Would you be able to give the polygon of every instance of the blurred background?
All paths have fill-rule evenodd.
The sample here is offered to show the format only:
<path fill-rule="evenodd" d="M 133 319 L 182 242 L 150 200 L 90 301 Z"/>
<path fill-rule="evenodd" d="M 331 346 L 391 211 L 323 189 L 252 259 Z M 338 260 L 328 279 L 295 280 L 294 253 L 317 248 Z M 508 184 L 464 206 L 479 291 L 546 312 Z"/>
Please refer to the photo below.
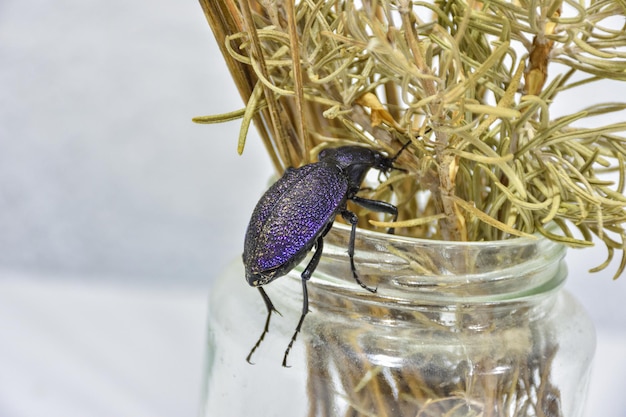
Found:
<path fill-rule="evenodd" d="M 241 158 L 235 151 L 239 122 L 208 126 L 192 124 L 191 117 L 235 110 L 243 106 L 197 2 L 151 1 L 86 2 L 69 0 L 24 2 L 5 0 L 0 3 L 0 417 L 196 416 L 200 395 L 204 348 L 206 301 L 212 279 L 231 261 L 240 259 L 244 233 L 250 214 L 273 171 L 254 131 Z M 588 309 L 598 328 L 598 350 L 587 415 L 626 416 L 626 400 L 621 389 L 626 373 L 626 277 L 612 283 L 613 269 L 592 276 L 585 272 L 605 259 L 603 247 L 592 250 L 569 252 L 570 277 L 567 286 Z M 604 91 L 607 101 L 625 99 L 626 85 Z M 585 107 L 585 97 L 574 97 L 554 106 Z"/>

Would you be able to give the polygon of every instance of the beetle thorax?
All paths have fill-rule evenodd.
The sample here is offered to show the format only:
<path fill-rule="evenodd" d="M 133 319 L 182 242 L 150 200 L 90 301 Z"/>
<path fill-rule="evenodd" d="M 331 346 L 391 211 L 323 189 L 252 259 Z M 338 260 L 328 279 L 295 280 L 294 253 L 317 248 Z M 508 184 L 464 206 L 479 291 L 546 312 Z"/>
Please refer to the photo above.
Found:
<path fill-rule="evenodd" d="M 352 187 L 359 187 L 370 168 L 379 168 L 385 166 L 384 160 L 388 159 L 378 152 L 369 148 L 357 146 L 347 146 L 345 147 L 324 149 L 320 152 L 319 157 L 320 162 L 327 163 L 331 163 L 337 166 L 349 179 Z"/>

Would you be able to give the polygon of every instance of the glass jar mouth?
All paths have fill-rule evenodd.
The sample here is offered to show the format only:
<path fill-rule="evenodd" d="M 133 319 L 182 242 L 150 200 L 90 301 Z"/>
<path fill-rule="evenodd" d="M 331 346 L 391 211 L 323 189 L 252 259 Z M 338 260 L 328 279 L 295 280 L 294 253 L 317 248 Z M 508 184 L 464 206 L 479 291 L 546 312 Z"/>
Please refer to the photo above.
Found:
<path fill-rule="evenodd" d="M 534 243 L 540 240 L 546 240 L 540 235 L 528 237 L 513 237 L 509 239 L 490 241 L 450 241 L 435 239 L 410 237 L 402 235 L 391 234 L 368 229 L 356 228 L 357 238 L 359 234 L 374 239 L 391 239 L 412 244 L 417 243 L 427 245 L 436 245 L 447 246 L 453 244 L 454 246 L 461 247 L 465 246 L 470 247 L 480 247 L 496 245 L 500 247 L 526 245 Z M 346 233 L 350 233 L 351 227 L 343 223 L 333 223 L 332 229 Z M 550 242 L 557 246 L 564 246 L 555 242 Z"/>
<path fill-rule="evenodd" d="M 438 302 L 444 297 L 447 302 L 480 303 L 513 300 L 519 301 L 524 298 L 546 295 L 563 285 L 567 274 L 563 259 L 566 249 L 563 245 L 541 237 L 533 238 L 519 237 L 501 241 L 461 242 L 432 240 L 393 235 L 368 230 L 356 229 L 354 262 L 358 275 L 366 285 L 378 288 L 375 298 L 392 298 L 397 301 L 411 302 L 415 299 Z M 335 224 L 324 240 L 324 255 L 311 281 L 321 289 L 344 292 L 346 296 L 364 299 L 373 295 L 357 286 L 352 275 L 347 251 L 351 227 L 341 224 Z M 306 260 L 296 269 L 300 273 L 306 264 Z"/>

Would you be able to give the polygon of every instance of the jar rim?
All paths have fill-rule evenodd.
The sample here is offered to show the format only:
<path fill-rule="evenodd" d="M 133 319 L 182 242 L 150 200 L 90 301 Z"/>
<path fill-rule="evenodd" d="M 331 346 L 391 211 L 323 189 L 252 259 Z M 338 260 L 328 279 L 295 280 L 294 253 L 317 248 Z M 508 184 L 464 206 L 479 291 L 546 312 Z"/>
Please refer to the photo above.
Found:
<path fill-rule="evenodd" d="M 514 236 L 509 239 L 472 241 L 459 241 L 423 238 L 414 237 L 402 235 L 390 234 L 369 229 L 357 228 L 357 235 L 361 234 L 372 238 L 391 237 L 395 240 L 415 243 L 421 243 L 431 245 L 436 245 L 449 246 L 449 245 L 473 247 L 494 246 L 517 246 L 531 244 L 541 241 L 546 241 L 558 246 L 566 247 L 561 243 L 550 240 L 540 235 L 520 236 Z M 350 232 L 351 226 L 341 223 L 334 223 L 332 228 L 340 230 L 343 232 Z"/>
<path fill-rule="evenodd" d="M 563 285 L 566 278 L 566 267 L 563 260 L 566 248 L 563 244 L 542 237 L 530 238 L 522 237 L 497 241 L 461 242 L 414 238 L 358 229 L 355 238 L 354 264 L 359 277 L 367 286 L 380 288 L 379 294 L 401 299 L 418 296 L 422 299 L 458 298 L 461 302 L 485 302 L 504 299 L 517 300 L 539 294 L 547 294 Z M 348 248 L 350 227 L 342 224 L 335 224 L 324 240 L 324 254 L 313 278 L 316 285 L 327 286 L 330 291 L 341 291 L 359 298 L 369 295 L 355 292 L 354 279 L 350 271 Z"/>

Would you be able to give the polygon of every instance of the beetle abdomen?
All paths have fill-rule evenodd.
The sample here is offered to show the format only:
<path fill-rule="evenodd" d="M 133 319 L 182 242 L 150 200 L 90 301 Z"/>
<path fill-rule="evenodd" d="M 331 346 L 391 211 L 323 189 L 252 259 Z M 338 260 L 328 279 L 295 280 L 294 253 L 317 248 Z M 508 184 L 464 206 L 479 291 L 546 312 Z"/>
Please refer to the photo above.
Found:
<path fill-rule="evenodd" d="M 246 236 L 244 251 L 244 263 L 249 274 L 262 276 L 265 271 L 270 279 L 260 281 L 264 283 L 285 274 L 302 260 L 314 245 L 317 239 L 325 230 L 328 224 L 333 222 L 338 210 L 345 204 L 349 181 L 335 165 L 326 163 L 317 163 L 304 166 L 298 169 L 288 171 L 266 192 L 257 205 L 251 219 Z"/>

